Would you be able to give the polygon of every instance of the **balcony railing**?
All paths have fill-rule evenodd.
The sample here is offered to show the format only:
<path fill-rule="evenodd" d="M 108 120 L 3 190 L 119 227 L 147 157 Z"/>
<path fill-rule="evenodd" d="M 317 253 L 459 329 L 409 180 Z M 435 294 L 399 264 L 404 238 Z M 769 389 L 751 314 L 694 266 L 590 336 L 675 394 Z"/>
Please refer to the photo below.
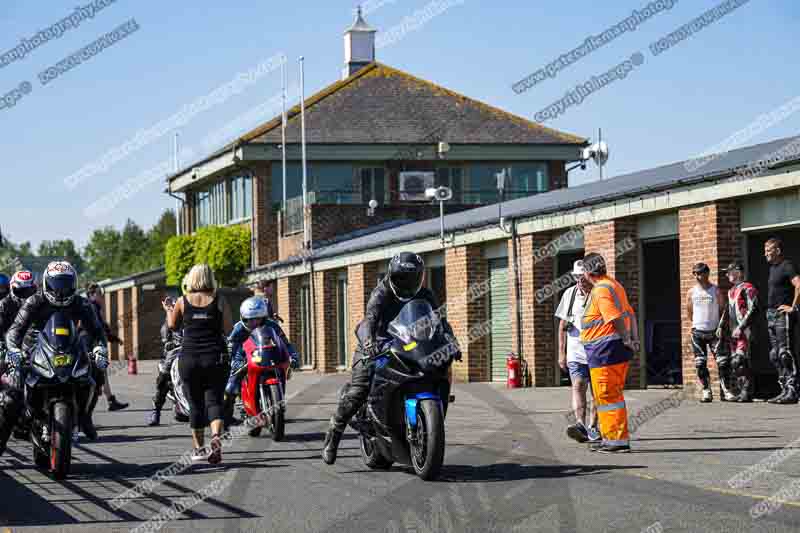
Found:
<path fill-rule="evenodd" d="M 322 191 L 308 191 L 308 205 L 316 204 L 337 205 L 366 205 L 369 201 L 364 201 L 361 192 L 352 190 L 322 190 Z M 303 231 L 303 206 L 302 195 L 287 199 L 286 208 L 283 218 L 283 234 L 287 235 Z M 499 198 L 497 189 L 469 189 L 454 191 L 454 195 L 450 203 L 461 204 L 488 204 L 498 202 Z M 537 194 L 537 191 L 511 189 L 507 189 L 504 194 L 504 201 L 512 200 Z M 390 191 L 390 198 L 399 198 L 399 191 Z"/>

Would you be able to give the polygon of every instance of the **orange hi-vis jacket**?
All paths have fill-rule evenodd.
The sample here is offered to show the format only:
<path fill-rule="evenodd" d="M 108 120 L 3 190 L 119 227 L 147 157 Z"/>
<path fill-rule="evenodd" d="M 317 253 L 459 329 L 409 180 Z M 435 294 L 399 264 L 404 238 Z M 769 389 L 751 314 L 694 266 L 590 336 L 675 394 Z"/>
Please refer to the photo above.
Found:
<path fill-rule="evenodd" d="M 607 366 L 628 361 L 633 357 L 632 351 L 623 344 L 621 335 L 615 329 L 613 321 L 620 318 L 624 318 L 626 327 L 631 328 L 631 322 L 634 312 L 628 301 L 626 292 L 620 283 L 609 277 L 603 276 L 595 283 L 586 305 L 582 323 L 580 338 L 585 347 L 589 366 L 594 367 Z"/>

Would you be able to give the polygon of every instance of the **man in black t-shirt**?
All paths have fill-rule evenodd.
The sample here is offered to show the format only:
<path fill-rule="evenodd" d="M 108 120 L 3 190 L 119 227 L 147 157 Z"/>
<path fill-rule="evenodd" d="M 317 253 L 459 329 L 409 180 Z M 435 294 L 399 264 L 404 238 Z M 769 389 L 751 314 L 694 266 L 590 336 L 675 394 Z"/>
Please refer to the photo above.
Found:
<path fill-rule="evenodd" d="M 765 257 L 769 265 L 767 319 L 770 344 L 770 360 L 778 372 L 781 393 L 767 402 L 783 404 L 797 403 L 800 386 L 800 378 L 796 350 L 792 342 L 794 327 L 797 322 L 797 307 L 800 302 L 800 274 L 792 261 L 785 258 L 783 254 L 783 242 L 777 238 L 771 238 L 765 242 Z"/>

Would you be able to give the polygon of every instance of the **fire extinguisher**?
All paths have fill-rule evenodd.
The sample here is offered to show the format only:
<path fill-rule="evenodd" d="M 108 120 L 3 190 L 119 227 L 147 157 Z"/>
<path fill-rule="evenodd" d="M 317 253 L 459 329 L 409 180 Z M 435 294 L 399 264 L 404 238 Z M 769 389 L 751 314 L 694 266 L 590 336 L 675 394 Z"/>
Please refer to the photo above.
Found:
<path fill-rule="evenodd" d="M 134 357 L 129 357 L 128 360 L 128 373 L 131 375 L 137 375 L 138 373 L 137 363 L 137 359 Z"/>
<path fill-rule="evenodd" d="M 520 358 L 515 353 L 510 353 L 507 359 L 507 388 L 520 388 L 522 385 L 522 371 Z"/>

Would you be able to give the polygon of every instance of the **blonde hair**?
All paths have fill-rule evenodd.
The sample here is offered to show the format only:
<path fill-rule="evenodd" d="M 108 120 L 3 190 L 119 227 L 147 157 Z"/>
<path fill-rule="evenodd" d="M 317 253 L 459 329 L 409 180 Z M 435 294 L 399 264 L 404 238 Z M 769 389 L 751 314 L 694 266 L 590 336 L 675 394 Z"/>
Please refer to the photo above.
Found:
<path fill-rule="evenodd" d="M 208 264 L 203 263 L 194 265 L 186 276 L 183 281 L 183 286 L 187 292 L 197 292 L 210 291 L 215 294 L 217 288 L 217 284 L 212 270 Z"/>

